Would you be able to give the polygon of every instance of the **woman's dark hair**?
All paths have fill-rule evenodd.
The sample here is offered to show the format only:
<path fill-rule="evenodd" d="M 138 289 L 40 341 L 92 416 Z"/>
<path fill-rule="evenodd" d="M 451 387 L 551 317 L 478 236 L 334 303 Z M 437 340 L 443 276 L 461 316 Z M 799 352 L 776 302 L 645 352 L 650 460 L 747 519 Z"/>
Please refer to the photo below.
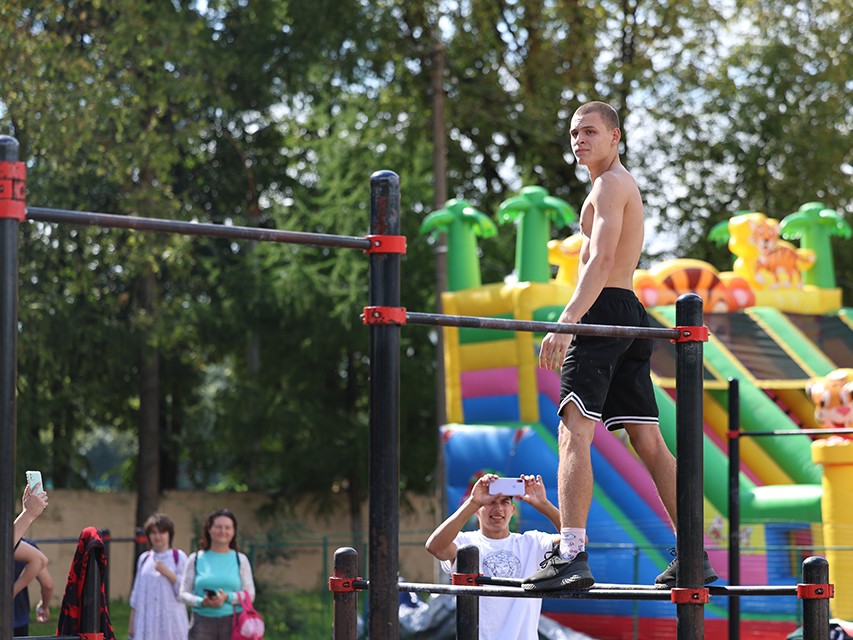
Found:
<path fill-rule="evenodd" d="M 174 535 L 174 524 L 170 518 L 164 514 L 154 513 L 148 518 L 144 524 L 144 531 L 150 542 L 150 532 L 155 529 L 160 532 L 168 533 L 169 547 L 172 547 Z"/>
<path fill-rule="evenodd" d="M 231 549 L 237 550 L 237 533 L 238 527 L 237 520 L 233 513 L 228 508 L 220 508 L 209 514 L 203 528 L 202 537 L 199 543 L 200 549 L 205 550 L 210 549 L 211 545 L 211 539 L 210 530 L 215 519 L 223 516 L 231 519 L 234 529 L 234 535 L 229 545 Z"/>

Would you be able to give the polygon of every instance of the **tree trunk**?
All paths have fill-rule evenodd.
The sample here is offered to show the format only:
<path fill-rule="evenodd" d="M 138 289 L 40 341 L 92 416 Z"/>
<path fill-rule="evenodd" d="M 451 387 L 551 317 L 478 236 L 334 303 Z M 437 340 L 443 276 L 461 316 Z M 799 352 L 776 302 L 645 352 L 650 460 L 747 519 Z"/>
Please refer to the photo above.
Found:
<path fill-rule="evenodd" d="M 156 281 L 153 269 L 149 265 L 140 284 L 140 301 L 141 311 L 145 314 L 143 334 L 143 338 L 140 342 L 139 389 L 140 398 L 137 476 L 137 525 L 141 525 L 149 515 L 158 509 L 160 496 L 160 450 L 159 365 L 160 359 L 155 340 L 152 340 L 153 328 L 151 323 L 156 313 Z"/>
<path fill-rule="evenodd" d="M 366 546 L 363 546 L 364 542 L 364 524 L 362 516 L 363 493 L 361 483 L 356 470 L 349 478 L 349 489 L 347 493 L 349 503 L 350 523 L 354 546 L 362 557 L 362 562 L 366 562 Z"/>
<path fill-rule="evenodd" d="M 161 440 L 160 447 L 161 454 L 160 465 L 160 490 L 177 489 L 179 456 L 178 447 L 183 426 L 183 387 L 179 384 L 171 384 L 171 392 L 167 394 L 161 408 L 161 432 L 165 437 L 165 441 Z M 174 367 L 179 368 L 173 361 Z"/>

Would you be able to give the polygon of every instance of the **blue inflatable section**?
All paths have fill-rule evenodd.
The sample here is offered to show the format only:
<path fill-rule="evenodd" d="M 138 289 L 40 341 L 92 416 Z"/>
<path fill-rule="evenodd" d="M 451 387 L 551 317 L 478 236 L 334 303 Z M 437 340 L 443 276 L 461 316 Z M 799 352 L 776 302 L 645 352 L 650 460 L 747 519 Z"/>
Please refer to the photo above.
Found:
<path fill-rule="evenodd" d="M 589 521 L 595 523 L 592 529 L 590 566 L 599 583 L 629 583 L 650 584 L 661 570 L 659 556 L 651 557 L 645 547 L 664 547 L 673 543 L 672 533 L 611 465 L 593 447 L 593 467 L 596 483 Z M 524 473 L 536 473 L 542 475 L 549 498 L 556 504 L 557 500 L 556 482 L 558 459 L 550 429 L 543 425 L 529 426 L 519 424 L 510 426 L 466 425 L 448 425 L 442 429 L 446 464 L 448 511 L 453 512 L 461 503 L 474 479 L 483 473 L 492 471 L 506 477 L 516 477 Z M 635 609 L 642 617 L 675 617 L 675 610 L 669 602 L 644 602 L 628 604 L 622 601 L 555 600 L 544 601 L 543 609 L 548 612 L 572 613 L 596 615 L 632 615 Z M 535 529 L 553 532 L 553 526 L 540 512 L 520 502 L 517 512 L 519 530 Z M 620 522 L 628 522 L 637 529 L 631 535 Z M 717 613 L 708 607 L 706 617 L 718 617 Z M 546 432 L 544 438 L 537 433 L 537 428 Z M 607 548 L 594 548 L 607 543 Z"/>
<path fill-rule="evenodd" d="M 483 423 L 507 421 L 516 421 L 520 419 L 518 400 L 517 395 L 501 395 L 497 396 L 467 398 L 462 400 L 463 414 L 470 423 Z"/>

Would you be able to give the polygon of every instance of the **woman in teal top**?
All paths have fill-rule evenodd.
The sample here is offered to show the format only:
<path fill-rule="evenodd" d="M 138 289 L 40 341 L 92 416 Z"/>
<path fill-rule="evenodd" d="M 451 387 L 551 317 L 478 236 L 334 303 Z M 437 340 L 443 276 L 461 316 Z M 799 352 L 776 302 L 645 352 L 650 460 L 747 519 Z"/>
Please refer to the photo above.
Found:
<path fill-rule="evenodd" d="M 236 549 L 237 521 L 232 511 L 223 508 L 212 512 L 208 517 L 203 528 L 199 551 L 189 556 L 180 591 L 180 599 L 191 608 L 189 640 L 231 640 L 232 612 L 242 610 L 238 603 L 237 592 L 244 591 L 254 602 L 255 590 L 252 571 L 247 557 Z"/>

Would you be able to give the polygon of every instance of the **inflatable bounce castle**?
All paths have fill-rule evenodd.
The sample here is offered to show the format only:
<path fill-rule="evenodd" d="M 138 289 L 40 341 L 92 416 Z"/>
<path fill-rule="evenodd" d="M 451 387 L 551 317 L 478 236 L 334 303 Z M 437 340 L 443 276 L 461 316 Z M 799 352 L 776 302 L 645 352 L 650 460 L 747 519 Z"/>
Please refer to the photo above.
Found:
<path fill-rule="evenodd" d="M 778 221 L 758 212 L 740 212 L 712 230 L 711 241 L 726 242 L 734 257 L 732 271 L 719 271 L 706 261 L 674 259 L 634 273 L 634 289 L 658 327 L 674 327 L 674 300 L 689 290 L 702 296 L 711 338 L 705 345 L 704 437 L 705 545 L 724 585 L 727 579 L 728 514 L 727 389 L 730 376 L 739 379 L 743 431 L 791 430 L 853 424 L 853 310 L 842 307 L 840 289 L 836 288 L 830 236 L 851 237 L 850 226 L 834 211 L 814 202 Z M 505 476 L 542 474 L 551 498 L 556 502 L 558 376 L 537 366 L 540 335 L 465 328 L 443 329 L 448 424 L 442 427 L 448 513 L 455 510 L 476 478 L 487 470 Z M 812 554 L 827 555 L 837 594 L 831 605 L 834 617 L 853 619 L 853 553 L 831 549 L 848 543 L 853 517 L 853 441 L 843 438 L 794 437 L 741 438 L 741 584 L 788 585 L 799 583 L 802 558 Z M 452 200 L 424 220 L 422 233 L 447 232 L 449 291 L 442 295 L 444 313 L 555 322 L 575 287 L 581 240 L 576 234 L 561 241 L 550 240 L 552 226 L 567 227 L 576 217 L 570 206 L 539 187 L 526 187 L 497 210 L 497 222 L 515 222 L 517 229 L 515 277 L 499 283 L 481 284 L 476 239 L 497 233 L 495 222 L 463 200 Z M 650 584 L 667 565 L 675 538 L 651 480 L 625 438 L 598 424 L 593 445 L 594 495 L 588 525 L 591 567 L 599 583 Z M 554 599 L 544 601 L 543 612 L 565 625 L 602 639 L 675 637 L 675 607 L 669 603 Z M 801 608 L 796 598 L 741 597 L 741 632 L 749 638 L 782 638 L 797 626 Z M 662 432 L 671 450 L 675 451 L 675 353 L 672 344 L 655 344 L 652 367 Z M 709 637 L 726 638 L 728 599 L 722 597 L 704 608 Z M 519 529 L 552 530 L 541 514 L 520 504 Z"/>

